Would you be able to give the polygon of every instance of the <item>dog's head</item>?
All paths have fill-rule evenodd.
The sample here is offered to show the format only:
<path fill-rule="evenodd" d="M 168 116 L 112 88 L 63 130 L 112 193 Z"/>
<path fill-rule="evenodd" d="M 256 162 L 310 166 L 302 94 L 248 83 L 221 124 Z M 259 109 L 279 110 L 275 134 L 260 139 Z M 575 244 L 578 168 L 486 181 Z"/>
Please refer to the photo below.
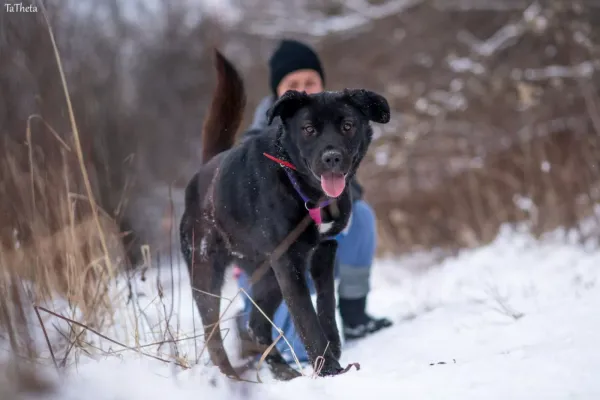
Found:
<path fill-rule="evenodd" d="M 309 95 L 304 92 L 289 90 L 275 102 L 267 114 L 269 125 L 276 116 L 281 119 L 283 127 L 280 141 L 298 170 L 312 186 L 319 187 L 330 197 L 339 197 L 343 192 L 347 182 L 354 174 L 365 154 L 372 139 L 371 121 L 379 123 L 387 123 L 390 119 L 390 110 L 387 100 L 377 93 L 361 89 L 347 89 L 340 92 L 325 92 Z"/>

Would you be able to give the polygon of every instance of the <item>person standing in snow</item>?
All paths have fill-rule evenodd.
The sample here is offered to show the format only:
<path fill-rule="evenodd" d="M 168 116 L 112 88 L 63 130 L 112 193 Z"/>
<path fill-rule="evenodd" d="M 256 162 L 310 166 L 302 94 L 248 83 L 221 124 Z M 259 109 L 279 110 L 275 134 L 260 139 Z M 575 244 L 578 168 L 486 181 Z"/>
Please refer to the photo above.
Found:
<path fill-rule="evenodd" d="M 336 259 L 336 274 L 339 279 L 338 293 L 339 299 L 338 307 L 342 321 L 342 334 L 345 341 L 359 339 L 392 325 L 388 318 L 374 318 L 366 312 L 367 298 L 370 288 L 370 275 L 376 248 L 376 223 L 374 211 L 363 199 L 363 189 L 354 177 L 349 186 L 354 201 L 348 229 L 336 238 L 338 245 Z M 268 125 L 266 113 L 276 99 L 288 90 L 304 91 L 310 95 L 324 90 L 325 76 L 320 59 L 310 47 L 298 41 L 285 39 L 281 41 L 269 60 L 271 94 L 262 99 L 255 112 L 253 122 L 243 139 L 262 133 Z M 294 327 L 284 300 L 275 314 L 273 322 L 284 331 L 285 336 L 293 344 L 294 350 L 301 362 L 309 359 Z M 243 338 L 246 329 L 252 304 L 246 297 L 244 307 L 238 316 L 238 327 Z M 238 285 L 251 294 L 249 278 L 244 272 L 238 269 L 236 273 Z M 290 351 L 284 341 L 279 341 L 277 345 L 282 355 Z M 279 334 L 273 328 L 273 340 Z M 242 337 L 242 354 L 244 354 L 244 341 Z M 308 282 L 312 290 L 312 282 Z"/>

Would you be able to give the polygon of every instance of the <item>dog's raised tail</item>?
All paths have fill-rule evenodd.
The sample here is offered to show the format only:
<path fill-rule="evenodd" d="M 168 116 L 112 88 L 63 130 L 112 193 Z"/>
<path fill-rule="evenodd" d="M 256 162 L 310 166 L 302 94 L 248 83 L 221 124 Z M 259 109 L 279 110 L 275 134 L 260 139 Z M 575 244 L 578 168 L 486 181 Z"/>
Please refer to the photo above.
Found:
<path fill-rule="evenodd" d="M 215 49 L 214 65 L 217 73 L 217 82 L 209 110 L 204 122 L 202 132 L 202 163 L 206 163 L 216 155 L 231 148 L 234 144 L 237 131 L 241 123 L 246 103 L 246 95 L 243 81 L 239 73 L 231 63 L 222 53 Z"/>

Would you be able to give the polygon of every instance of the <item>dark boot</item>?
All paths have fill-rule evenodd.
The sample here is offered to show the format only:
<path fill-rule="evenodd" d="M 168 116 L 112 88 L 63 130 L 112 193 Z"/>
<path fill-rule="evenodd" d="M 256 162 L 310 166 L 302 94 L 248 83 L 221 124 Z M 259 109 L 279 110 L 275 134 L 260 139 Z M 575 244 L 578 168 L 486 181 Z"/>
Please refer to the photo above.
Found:
<path fill-rule="evenodd" d="M 388 318 L 374 318 L 366 313 L 366 296 L 358 299 L 346 299 L 340 298 L 339 303 L 339 307 L 343 325 L 343 333 L 346 340 L 350 340 L 359 339 L 385 328 L 389 327 L 393 324 Z"/>

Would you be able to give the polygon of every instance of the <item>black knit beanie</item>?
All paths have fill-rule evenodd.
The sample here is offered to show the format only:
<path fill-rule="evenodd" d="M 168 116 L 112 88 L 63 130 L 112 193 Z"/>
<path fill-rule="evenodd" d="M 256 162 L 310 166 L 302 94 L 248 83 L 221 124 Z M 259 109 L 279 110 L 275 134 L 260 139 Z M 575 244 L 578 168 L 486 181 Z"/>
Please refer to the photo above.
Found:
<path fill-rule="evenodd" d="M 270 74 L 270 86 L 273 94 L 277 97 L 277 87 L 281 81 L 287 74 L 304 69 L 310 69 L 316 71 L 320 76 L 324 85 L 325 81 L 324 72 L 318 56 L 309 46 L 295 40 L 284 39 L 280 43 L 269 60 Z"/>

